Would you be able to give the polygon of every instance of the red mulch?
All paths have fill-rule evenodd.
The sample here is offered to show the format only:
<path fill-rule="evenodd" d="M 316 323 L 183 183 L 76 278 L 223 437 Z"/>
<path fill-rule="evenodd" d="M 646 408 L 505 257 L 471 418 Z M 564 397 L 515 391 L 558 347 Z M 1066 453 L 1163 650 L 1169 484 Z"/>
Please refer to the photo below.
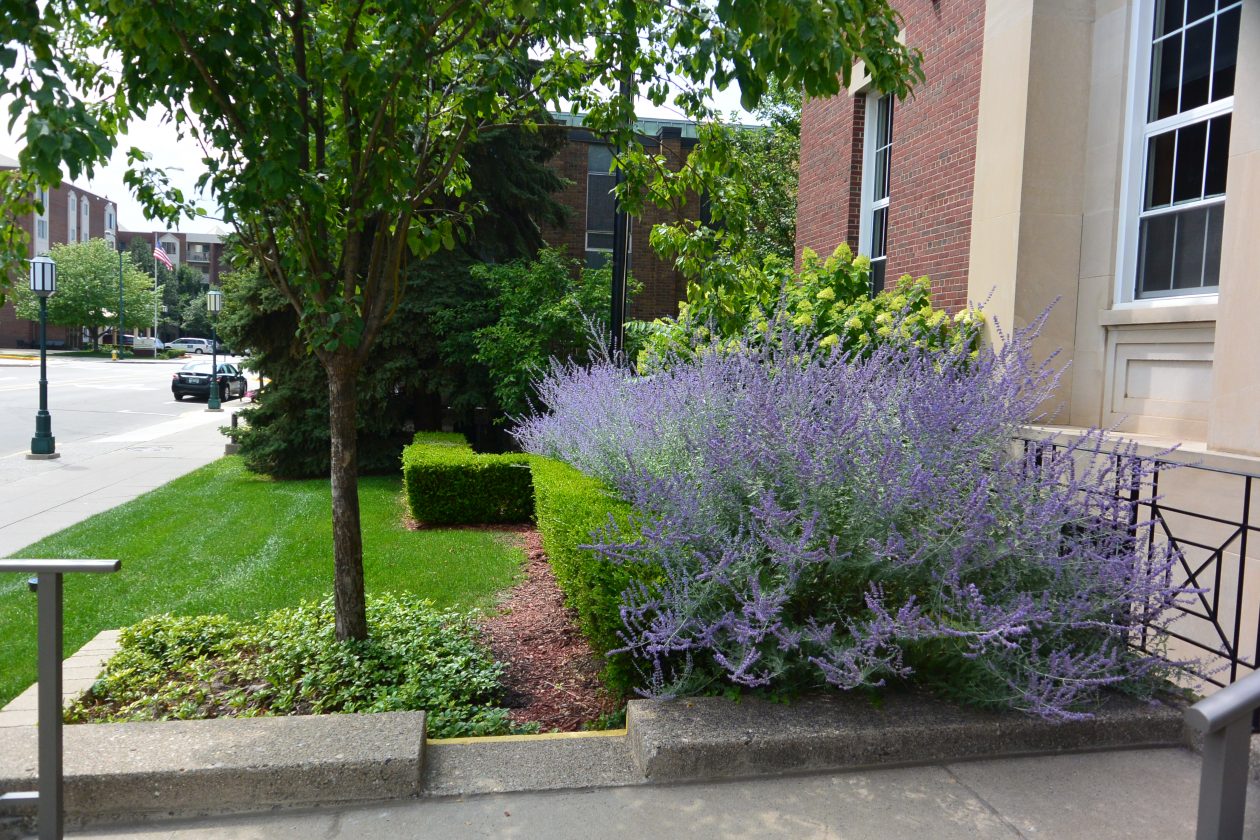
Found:
<path fill-rule="evenodd" d="M 506 706 L 511 709 L 511 719 L 516 723 L 538 722 L 543 731 L 577 731 L 583 723 L 616 710 L 616 703 L 605 696 L 598 675 L 601 665 L 578 630 L 573 613 L 566 607 L 541 544 L 541 537 L 534 528 L 521 526 L 496 529 L 517 533 L 527 555 L 524 580 L 506 594 L 497 611 L 483 622 L 484 634 L 496 658 L 505 664 Z"/>

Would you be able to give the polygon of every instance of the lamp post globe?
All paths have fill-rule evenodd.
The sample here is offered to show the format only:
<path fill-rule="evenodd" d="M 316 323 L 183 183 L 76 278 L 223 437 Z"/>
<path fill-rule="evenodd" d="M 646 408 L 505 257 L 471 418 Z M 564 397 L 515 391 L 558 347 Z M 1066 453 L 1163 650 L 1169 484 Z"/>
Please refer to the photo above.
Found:
<path fill-rule="evenodd" d="M 222 308 L 223 295 L 222 291 L 212 289 L 207 292 L 207 307 L 210 317 L 212 332 L 212 366 L 207 411 L 222 411 L 218 383 L 217 344 L 217 331 L 216 327 L 217 317 Z"/>
<path fill-rule="evenodd" d="M 47 407 L 47 377 L 46 350 L 47 298 L 56 292 L 56 264 L 50 257 L 42 255 L 30 260 L 30 289 L 40 300 L 40 360 L 39 405 L 35 421 L 35 433 L 31 442 L 31 449 L 27 457 L 33 459 L 50 459 L 60 457 L 55 448 L 55 439 L 51 431 L 51 416 Z"/>

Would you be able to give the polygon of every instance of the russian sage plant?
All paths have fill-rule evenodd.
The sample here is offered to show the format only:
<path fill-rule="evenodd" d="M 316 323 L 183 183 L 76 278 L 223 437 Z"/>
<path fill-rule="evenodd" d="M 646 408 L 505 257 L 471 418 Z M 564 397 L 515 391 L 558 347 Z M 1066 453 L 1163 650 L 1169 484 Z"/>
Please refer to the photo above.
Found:
<path fill-rule="evenodd" d="M 623 593 L 624 649 L 641 661 L 645 692 L 660 695 L 709 691 L 726 683 L 789 692 L 826 685 L 849 689 L 915 680 L 960 700 L 1060 719 L 1084 716 L 1104 686 L 1140 694 L 1156 685 L 1168 663 L 1127 643 L 1139 624 L 1160 627 L 1186 591 L 1174 582 L 1171 554 L 1143 551 L 1150 526 L 1125 490 L 1146 484 L 1150 464 L 1097 432 L 1051 447 L 1014 440 L 1050 399 L 1057 379 L 1049 364 L 1034 365 L 1031 350 L 1035 327 L 1010 335 L 998 348 L 921 348 L 909 342 L 879 348 L 867 357 L 819 353 L 798 335 L 732 352 L 694 354 L 645 378 L 610 363 L 554 366 L 538 387 L 548 413 L 526 418 L 516 433 L 526 450 L 561 459 L 617 488 L 640 517 L 633 539 L 610 527 L 593 538 L 593 547 L 611 562 L 652 564 L 657 583 Z"/>

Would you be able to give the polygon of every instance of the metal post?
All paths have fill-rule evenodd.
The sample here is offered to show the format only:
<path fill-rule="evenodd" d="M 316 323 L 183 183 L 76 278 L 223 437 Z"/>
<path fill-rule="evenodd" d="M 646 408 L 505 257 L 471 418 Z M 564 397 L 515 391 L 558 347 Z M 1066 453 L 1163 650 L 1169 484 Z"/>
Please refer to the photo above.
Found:
<path fill-rule="evenodd" d="M 1191 706 L 1185 713 L 1185 723 L 1191 731 L 1201 733 L 1204 737 L 1196 840 L 1241 840 L 1248 785 L 1252 712 L 1260 705 L 1260 672 L 1252 674 Z"/>
<path fill-rule="evenodd" d="M 47 297 L 40 296 L 40 360 L 39 405 L 35 420 L 35 434 L 31 442 L 31 455 L 46 459 L 57 458 L 58 454 L 55 450 L 55 439 L 51 432 L 51 417 L 47 407 L 46 332 L 47 310 Z"/>
<path fill-rule="evenodd" d="M 214 318 L 211 316 L 212 332 L 212 368 L 209 393 L 207 407 L 207 411 L 221 411 L 221 404 L 217 381 L 218 377 L 217 370 L 217 333 Z"/>
<path fill-rule="evenodd" d="M 38 659 L 39 779 L 38 820 L 40 840 L 59 840 L 63 835 L 63 766 L 62 759 L 63 737 L 62 729 L 63 583 L 62 574 L 58 572 L 38 573 Z"/>
<path fill-rule="evenodd" d="M 37 637 L 38 641 L 38 792 L 19 792 L 0 795 L 0 804 L 27 805 L 34 800 L 36 804 L 39 840 L 61 840 L 64 832 L 64 797 L 62 711 L 63 609 L 63 574 L 70 572 L 108 573 L 120 570 L 120 560 L 0 560 L 0 572 L 33 572 L 37 577 L 30 583 L 38 597 Z"/>
<path fill-rule="evenodd" d="M 123 336 L 125 319 L 124 300 L 124 254 L 120 247 L 119 252 L 119 324 L 114 343 L 114 359 L 122 358 L 125 352 Z"/>
<path fill-rule="evenodd" d="M 624 210 L 622 202 L 618 194 L 615 200 L 615 209 L 613 238 L 610 328 L 610 347 L 615 363 L 623 364 L 626 312 L 626 298 L 630 236 L 630 218 Z M 623 69 L 619 95 L 633 107 L 632 84 L 626 61 L 623 55 Z M 625 178 L 623 169 L 619 165 L 615 174 L 615 183 L 619 188 Z"/>
<path fill-rule="evenodd" d="M 1237 720 L 1222 729 L 1206 734 L 1204 739 L 1196 840 L 1242 840 L 1250 751 L 1251 720 L 1249 715 Z"/>

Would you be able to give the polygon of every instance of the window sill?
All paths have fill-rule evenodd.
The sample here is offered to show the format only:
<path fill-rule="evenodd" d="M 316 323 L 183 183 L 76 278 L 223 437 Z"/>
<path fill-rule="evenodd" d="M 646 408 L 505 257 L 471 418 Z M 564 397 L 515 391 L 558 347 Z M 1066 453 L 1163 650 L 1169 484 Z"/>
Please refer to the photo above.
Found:
<path fill-rule="evenodd" d="M 1193 302 L 1126 305 L 1099 311 L 1099 323 L 1104 326 L 1116 326 L 1200 322 L 1216 322 L 1218 307 L 1217 298 L 1214 294 Z"/>

